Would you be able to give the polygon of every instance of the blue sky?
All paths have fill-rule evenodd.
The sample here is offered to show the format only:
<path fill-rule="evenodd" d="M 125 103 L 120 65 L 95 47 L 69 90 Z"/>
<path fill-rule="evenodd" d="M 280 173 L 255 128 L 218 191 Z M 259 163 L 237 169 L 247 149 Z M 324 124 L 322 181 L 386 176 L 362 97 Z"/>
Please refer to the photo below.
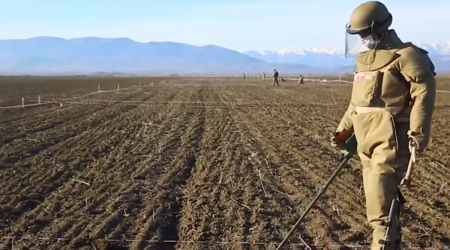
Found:
<path fill-rule="evenodd" d="M 241 51 L 249 50 L 295 48 L 302 48 L 314 46 L 336 47 L 343 46 L 345 37 L 344 28 L 354 7 L 363 2 L 352 0 L 316 0 L 312 1 L 300 0 L 220 0 L 57 0 L 2 0 L 0 11 L 0 39 L 25 38 L 40 36 L 54 36 L 68 38 L 92 36 L 103 37 L 128 37 L 139 42 L 158 41 L 172 41 L 200 45 L 213 44 Z M 450 0 L 384 0 L 394 17 L 393 27 L 404 41 L 438 43 L 450 41 L 450 34 L 446 31 L 450 22 Z"/>

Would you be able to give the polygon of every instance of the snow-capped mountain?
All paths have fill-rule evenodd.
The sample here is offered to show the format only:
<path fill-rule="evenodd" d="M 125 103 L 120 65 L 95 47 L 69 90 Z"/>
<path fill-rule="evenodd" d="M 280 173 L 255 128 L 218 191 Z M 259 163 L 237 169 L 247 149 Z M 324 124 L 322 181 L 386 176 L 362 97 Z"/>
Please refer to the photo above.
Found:
<path fill-rule="evenodd" d="M 278 63 L 290 63 L 301 64 L 316 67 L 352 67 L 354 64 L 354 58 L 345 58 L 345 52 L 343 48 L 336 48 L 312 47 L 311 48 L 299 49 L 290 49 L 270 50 L 254 51 L 256 50 L 242 52 L 243 54 L 251 56 L 251 57 L 269 62 Z M 439 44 L 438 43 L 428 44 L 417 42 L 415 45 L 428 51 L 437 68 L 446 68 L 450 69 L 450 42 Z"/>
<path fill-rule="evenodd" d="M 309 66 L 323 67 L 324 65 L 337 66 L 353 65 L 353 62 L 344 56 L 344 50 L 338 49 L 325 48 L 315 47 L 310 48 L 302 49 L 287 49 L 273 50 L 251 51 L 247 51 L 242 54 L 248 55 L 257 59 L 263 60 L 268 62 L 281 63 L 288 63 L 305 64 Z"/>

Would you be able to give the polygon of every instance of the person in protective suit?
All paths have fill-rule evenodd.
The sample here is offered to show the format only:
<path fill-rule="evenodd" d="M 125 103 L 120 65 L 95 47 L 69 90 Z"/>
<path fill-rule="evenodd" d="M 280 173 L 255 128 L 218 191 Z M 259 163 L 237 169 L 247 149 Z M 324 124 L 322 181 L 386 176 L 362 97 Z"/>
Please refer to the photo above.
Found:
<path fill-rule="evenodd" d="M 273 71 L 273 81 L 272 85 L 274 86 L 278 86 L 279 85 L 278 78 L 279 74 L 277 70 L 275 68 Z"/>
<path fill-rule="evenodd" d="M 363 182 L 366 201 L 366 210 L 367 218 L 373 229 L 373 234 L 372 250 L 384 249 L 388 250 L 400 249 L 401 241 L 401 225 L 398 217 L 400 208 L 395 211 L 396 216 L 388 223 L 391 202 L 396 200 L 404 203 L 399 188 L 406 171 L 411 153 L 410 146 L 415 147 L 418 153 L 422 152 L 427 146 L 430 137 L 432 116 L 434 109 L 436 91 L 435 68 L 426 51 L 417 47 L 410 43 L 402 42 L 393 29 L 389 29 L 393 18 L 384 4 L 377 1 L 368 1 L 356 7 L 351 15 L 347 30 L 348 35 L 358 35 L 366 50 L 359 51 L 356 55 L 357 72 L 354 76 L 354 81 L 350 104 L 331 139 L 332 145 L 341 148 L 344 142 L 354 133 L 358 144 L 357 150 L 363 166 Z"/>
<path fill-rule="evenodd" d="M 302 75 L 299 75 L 298 84 L 304 84 L 304 77 L 303 79 Z"/>

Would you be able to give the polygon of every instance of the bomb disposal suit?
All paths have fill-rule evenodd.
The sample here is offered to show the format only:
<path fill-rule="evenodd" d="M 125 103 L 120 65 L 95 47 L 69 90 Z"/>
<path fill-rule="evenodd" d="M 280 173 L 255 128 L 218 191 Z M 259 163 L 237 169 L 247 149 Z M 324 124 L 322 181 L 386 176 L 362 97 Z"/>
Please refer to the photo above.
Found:
<path fill-rule="evenodd" d="M 387 29 L 392 23 L 392 16 L 388 11 L 384 4 L 377 1 L 369 1 L 360 5 L 353 11 L 350 21 L 347 25 L 347 33 L 351 35 L 359 34 L 360 42 L 366 48 L 355 53 L 357 70 L 354 77 L 353 87 L 350 104 L 337 129 L 331 144 L 339 147 L 342 143 L 342 138 L 347 138 L 354 133 L 358 143 L 358 153 L 363 166 L 363 180 L 366 203 L 367 218 L 373 229 L 372 250 L 387 249 L 400 249 L 401 235 L 401 226 L 398 218 L 392 218 L 388 231 L 387 221 L 388 221 L 391 203 L 394 199 L 398 199 L 399 191 L 399 185 L 405 174 L 411 153 L 409 146 L 411 141 L 416 148 L 417 152 L 422 152 L 427 145 L 430 135 L 431 120 L 435 101 L 436 86 L 434 65 L 428 56 L 428 52 L 417 47 L 410 43 L 404 43 L 398 37 L 395 31 Z"/>

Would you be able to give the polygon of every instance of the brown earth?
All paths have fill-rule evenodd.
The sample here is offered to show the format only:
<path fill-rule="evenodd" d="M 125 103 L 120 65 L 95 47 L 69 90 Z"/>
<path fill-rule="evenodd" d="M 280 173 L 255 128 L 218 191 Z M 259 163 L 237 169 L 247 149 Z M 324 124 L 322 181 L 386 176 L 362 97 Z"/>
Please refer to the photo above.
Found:
<path fill-rule="evenodd" d="M 27 104 L 35 103 L 39 95 L 46 105 L 0 110 L 0 249 L 274 249 L 291 228 L 314 196 L 339 164 L 337 151 L 329 146 L 328 135 L 335 129 L 349 102 L 351 85 L 308 83 L 299 86 L 292 81 L 273 88 L 268 81 L 231 78 L 168 78 L 162 83 L 163 78 L 81 78 L 1 77 L 0 106 L 20 105 L 22 96 Z M 450 93 L 438 93 L 431 145 L 414 170 L 414 186 L 403 192 L 408 202 L 403 215 L 404 247 L 442 247 L 450 245 L 450 159 L 449 151 Z M 370 229 L 366 221 L 360 164 L 353 158 L 348 167 L 343 170 L 295 232 L 285 249 L 299 249 L 303 239 L 309 244 L 337 249 L 331 245 L 369 245 Z M 123 90 L 100 93 L 74 98 L 95 91 L 100 83 L 102 89 L 116 89 L 118 82 Z M 438 88 L 450 89 L 443 79 Z"/>

